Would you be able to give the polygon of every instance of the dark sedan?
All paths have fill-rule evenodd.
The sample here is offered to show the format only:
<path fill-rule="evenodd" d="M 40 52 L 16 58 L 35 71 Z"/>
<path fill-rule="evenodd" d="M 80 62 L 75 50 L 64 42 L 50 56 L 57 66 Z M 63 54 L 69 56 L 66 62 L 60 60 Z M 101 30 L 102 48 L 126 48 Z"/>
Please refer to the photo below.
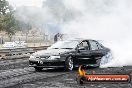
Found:
<path fill-rule="evenodd" d="M 100 64 L 102 57 L 106 55 L 109 51 L 110 53 L 110 49 L 109 49 L 105 47 L 101 44 L 98 42 L 94 40 L 77 39 L 73 39 L 75 40 L 71 40 L 59 41 L 54 44 L 46 50 L 42 50 L 34 53 L 30 56 L 29 61 L 30 66 L 35 68 L 36 71 L 39 71 L 43 69 L 44 68 L 54 68 L 63 67 L 67 70 L 73 70 L 74 67 L 81 65 L 91 66 L 98 67 L 100 66 Z"/>

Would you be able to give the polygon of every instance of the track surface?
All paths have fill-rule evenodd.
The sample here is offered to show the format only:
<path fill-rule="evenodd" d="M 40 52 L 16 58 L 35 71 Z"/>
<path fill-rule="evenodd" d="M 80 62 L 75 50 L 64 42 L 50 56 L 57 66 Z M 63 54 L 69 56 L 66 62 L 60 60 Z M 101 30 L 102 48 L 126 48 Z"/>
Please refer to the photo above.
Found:
<path fill-rule="evenodd" d="M 62 69 L 45 69 L 41 72 L 36 72 L 35 73 L 34 68 L 29 68 L 28 65 L 28 61 L 26 57 L 25 59 L 21 59 L 11 60 L 0 61 L 0 88 L 5 88 L 3 87 L 10 88 L 132 88 L 132 82 L 127 84 L 100 84 L 87 84 L 81 85 L 77 84 L 76 80 L 77 70 L 69 72 L 66 72 Z M 132 66 L 127 67 L 123 67 L 109 68 L 87 68 L 87 73 L 91 73 L 94 69 L 96 72 L 97 73 L 130 73 L 132 79 Z"/>

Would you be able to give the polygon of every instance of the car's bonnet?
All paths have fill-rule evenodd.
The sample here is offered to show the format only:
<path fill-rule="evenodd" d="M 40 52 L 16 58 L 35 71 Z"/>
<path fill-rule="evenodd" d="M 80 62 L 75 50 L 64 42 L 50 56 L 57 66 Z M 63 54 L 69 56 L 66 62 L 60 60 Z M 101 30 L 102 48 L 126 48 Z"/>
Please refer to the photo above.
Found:
<path fill-rule="evenodd" d="M 44 56 L 57 55 L 67 52 L 68 52 L 72 51 L 68 49 L 49 49 L 45 50 L 38 51 L 32 54 L 35 56 Z"/>

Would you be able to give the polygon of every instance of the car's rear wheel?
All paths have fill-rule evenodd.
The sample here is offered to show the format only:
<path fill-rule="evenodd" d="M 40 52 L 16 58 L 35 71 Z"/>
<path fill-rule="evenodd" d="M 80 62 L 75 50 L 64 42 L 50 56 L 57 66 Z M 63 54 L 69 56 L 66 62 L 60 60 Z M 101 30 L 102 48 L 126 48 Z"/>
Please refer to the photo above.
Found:
<path fill-rule="evenodd" d="M 34 70 L 38 72 L 42 71 L 43 68 L 39 67 L 33 67 L 36 69 Z"/>
<path fill-rule="evenodd" d="M 100 67 L 101 59 L 97 59 L 96 62 L 96 66 L 94 67 Z"/>
<path fill-rule="evenodd" d="M 70 56 L 66 59 L 65 64 L 65 70 L 68 71 L 72 71 L 74 67 L 74 65 L 73 60 L 71 56 Z"/>
<path fill-rule="evenodd" d="M 112 52 L 111 51 L 106 54 L 106 55 L 102 57 L 100 62 L 100 66 L 102 66 L 108 63 L 113 59 Z"/>

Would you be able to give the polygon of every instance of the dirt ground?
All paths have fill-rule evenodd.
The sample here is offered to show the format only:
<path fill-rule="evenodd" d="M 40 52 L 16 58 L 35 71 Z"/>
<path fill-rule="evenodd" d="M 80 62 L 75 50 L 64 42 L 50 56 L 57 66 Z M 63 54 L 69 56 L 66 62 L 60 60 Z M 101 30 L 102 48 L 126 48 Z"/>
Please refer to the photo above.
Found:
<path fill-rule="evenodd" d="M 132 82 L 130 83 L 123 83 L 125 84 L 119 83 L 112 83 L 114 84 L 108 83 L 98 83 L 90 84 L 79 85 L 76 80 L 76 77 L 78 73 L 78 68 L 77 68 L 73 71 L 69 72 L 63 71 L 65 70 L 61 68 L 55 69 L 42 69 L 44 70 L 40 72 L 36 72 L 34 68 L 30 67 L 28 67 L 28 58 L 21 58 L 23 59 L 7 60 L 1 60 L 0 63 L 0 88 L 132 88 Z M 86 70 L 87 73 L 91 73 L 93 70 L 97 73 L 110 73 L 119 74 L 117 73 L 126 74 L 130 74 L 132 79 L 132 66 L 124 66 L 126 67 L 122 67 L 104 68 L 98 68 L 88 67 Z"/>

